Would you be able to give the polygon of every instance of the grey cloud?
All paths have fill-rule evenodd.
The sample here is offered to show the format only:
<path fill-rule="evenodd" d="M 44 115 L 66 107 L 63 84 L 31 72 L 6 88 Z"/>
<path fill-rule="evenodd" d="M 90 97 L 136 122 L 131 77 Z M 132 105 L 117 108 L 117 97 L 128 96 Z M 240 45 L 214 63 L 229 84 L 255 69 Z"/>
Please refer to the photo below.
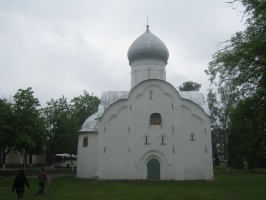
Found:
<path fill-rule="evenodd" d="M 223 41 L 229 38 L 236 31 L 243 30 L 244 26 L 240 22 L 241 16 L 231 8 L 227 8 L 223 0 L 182 1 L 156 1 L 152 0 L 142 1 L 138 0 L 90 1 L 83 0 L 71 1 L 58 0 L 26 1 L 0 1 L 0 96 L 14 94 L 20 88 L 32 87 L 42 106 L 52 98 L 58 98 L 63 95 L 69 99 L 79 95 L 85 90 L 100 97 L 101 91 L 108 90 L 130 90 L 130 69 L 127 58 L 127 51 L 132 42 L 145 31 L 147 14 L 149 17 L 150 30 L 164 42 L 168 48 L 170 55 L 167 67 L 167 81 L 171 83 L 176 87 L 189 80 L 200 82 L 203 86 L 201 90 L 205 95 L 209 85 L 208 78 L 203 72 L 207 67 L 212 55 L 217 49 L 212 41 Z"/>

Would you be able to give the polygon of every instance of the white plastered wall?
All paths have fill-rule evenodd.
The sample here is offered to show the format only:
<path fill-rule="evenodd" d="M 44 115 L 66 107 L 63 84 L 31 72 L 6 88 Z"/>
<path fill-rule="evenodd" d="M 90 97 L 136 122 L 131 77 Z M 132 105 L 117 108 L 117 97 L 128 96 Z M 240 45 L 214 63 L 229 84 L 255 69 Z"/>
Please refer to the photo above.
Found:
<path fill-rule="evenodd" d="M 78 144 L 77 164 L 77 177 L 80 178 L 84 178 L 91 179 L 95 178 L 95 176 L 97 172 L 97 158 L 98 138 L 98 134 L 97 132 L 93 132 L 91 133 L 79 133 Z M 84 147 L 83 146 L 83 139 L 84 137 L 88 137 L 88 145 Z"/>
<path fill-rule="evenodd" d="M 210 122 L 209 118 L 198 105 L 188 100 L 183 99 L 181 109 L 182 109 L 183 127 L 183 133 L 184 157 L 184 163 L 185 175 L 184 179 L 189 180 L 202 179 L 209 180 L 213 179 L 212 156 L 211 136 L 210 127 Z M 194 140 L 191 139 L 191 134 L 194 133 Z"/>
<path fill-rule="evenodd" d="M 199 106 L 188 100 L 181 99 L 178 93 L 173 86 L 166 82 L 158 80 L 149 80 L 141 83 L 134 87 L 129 96 L 128 100 L 120 100 L 109 107 L 105 112 L 99 123 L 99 135 L 98 154 L 97 158 L 98 162 L 98 174 L 100 179 L 147 179 L 146 165 L 149 159 L 153 158 L 157 158 L 161 165 L 161 179 L 166 180 L 182 180 L 203 179 L 208 180 L 213 178 L 210 127 L 209 118 Z M 149 125 L 150 113 L 160 113 L 162 118 L 162 125 Z M 149 144 L 144 145 L 144 136 L 149 135 Z M 194 131 L 196 140 L 191 142 L 190 135 Z M 160 144 L 162 133 L 165 137 L 165 145 Z M 150 99 L 151 95 L 152 90 L 152 100 Z"/>
<path fill-rule="evenodd" d="M 165 66 L 168 64 L 163 61 L 154 59 L 143 59 L 141 60 L 137 60 L 130 63 L 131 67 L 131 88 L 132 88 L 141 82 L 145 80 L 153 79 L 166 80 L 166 77 Z"/>

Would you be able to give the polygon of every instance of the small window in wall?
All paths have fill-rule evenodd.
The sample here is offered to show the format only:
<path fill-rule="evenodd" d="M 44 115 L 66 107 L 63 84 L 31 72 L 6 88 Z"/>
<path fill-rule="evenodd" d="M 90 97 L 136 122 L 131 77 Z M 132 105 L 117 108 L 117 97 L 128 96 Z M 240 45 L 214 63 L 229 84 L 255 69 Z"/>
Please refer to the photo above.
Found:
<path fill-rule="evenodd" d="M 167 144 L 165 142 L 165 137 L 163 135 L 161 138 L 161 144 L 163 145 Z"/>
<path fill-rule="evenodd" d="M 150 120 L 150 125 L 161 125 L 161 115 L 158 113 L 153 113 L 152 115 L 151 113 Z"/>
<path fill-rule="evenodd" d="M 197 140 L 195 139 L 195 135 L 196 134 L 192 133 L 190 134 L 191 138 L 190 140 Z"/>
<path fill-rule="evenodd" d="M 148 145 L 151 143 L 148 143 L 148 136 L 145 136 L 145 143 L 143 144 Z"/>
<path fill-rule="evenodd" d="M 87 147 L 88 145 L 88 137 L 84 137 L 83 140 L 83 147 Z"/>

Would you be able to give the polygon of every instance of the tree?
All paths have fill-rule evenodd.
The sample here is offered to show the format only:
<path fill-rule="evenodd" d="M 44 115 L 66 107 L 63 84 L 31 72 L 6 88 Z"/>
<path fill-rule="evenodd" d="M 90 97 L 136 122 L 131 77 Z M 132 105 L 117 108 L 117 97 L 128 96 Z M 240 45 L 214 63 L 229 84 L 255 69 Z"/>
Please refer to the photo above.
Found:
<path fill-rule="evenodd" d="M 213 83 L 218 75 L 219 79 L 218 84 L 221 85 L 227 81 L 228 86 L 232 92 L 232 96 L 234 96 L 236 101 L 249 97 L 256 98 L 257 102 L 261 105 L 262 110 L 258 112 L 259 128 L 260 134 L 266 134 L 266 125 L 264 122 L 266 115 L 265 96 L 266 86 L 266 56 L 265 52 L 266 48 L 266 36 L 265 32 L 266 28 L 266 1 L 242 0 L 229 1 L 229 5 L 234 6 L 236 2 L 241 2 L 245 8 L 244 14 L 247 18 L 245 23 L 247 27 L 244 31 L 238 32 L 229 40 L 219 45 L 226 45 L 213 55 L 213 60 L 209 63 L 209 67 L 207 72 L 210 76 L 210 81 Z"/>
<path fill-rule="evenodd" d="M 252 115 L 252 108 L 251 110 L 249 106 L 245 109 L 240 108 L 244 105 L 242 100 L 241 100 L 236 108 L 232 111 L 231 118 L 232 126 L 231 124 L 230 130 L 231 134 L 230 135 L 230 142 L 228 147 L 229 151 L 229 154 L 232 161 L 232 166 L 235 168 L 243 168 L 244 166 L 244 161 L 251 143 L 252 138 L 250 134 L 253 131 L 250 125 L 251 120 L 246 120 L 248 115 Z M 241 121 L 244 120 L 243 122 Z"/>
<path fill-rule="evenodd" d="M 195 82 L 191 81 L 186 81 L 188 82 L 184 82 L 181 86 L 178 87 L 180 91 L 199 91 L 200 87 L 201 89 L 201 84 L 199 84 Z"/>
<path fill-rule="evenodd" d="M 73 98 L 69 104 L 64 96 L 56 100 L 52 100 L 48 102 L 46 107 L 42 109 L 42 113 L 45 119 L 46 129 L 48 137 L 47 148 L 47 155 L 52 160 L 54 154 L 67 152 L 71 155 L 76 154 L 78 141 L 78 137 L 77 132 L 81 127 L 87 117 L 96 112 L 100 101 L 98 98 L 84 91 L 83 95 L 78 96 Z"/>
<path fill-rule="evenodd" d="M 210 108 L 211 116 L 211 125 L 212 129 L 216 129 L 218 128 L 219 112 L 219 103 L 217 99 L 217 94 L 212 90 L 214 89 L 208 89 L 207 99 L 209 110 Z"/>
<path fill-rule="evenodd" d="M 266 150 L 265 143 L 265 139 L 258 134 L 258 122 L 256 118 L 257 113 L 259 108 L 257 102 L 252 98 L 247 98 L 244 100 L 240 100 L 236 108 L 232 109 L 231 118 L 232 124 L 230 128 L 231 130 L 229 148 L 230 157 L 233 158 L 232 163 L 233 167 L 238 168 L 243 168 L 244 163 L 245 159 L 248 163 L 248 167 L 251 168 L 261 167 L 264 168 L 266 167 L 266 159 L 265 154 Z"/>
<path fill-rule="evenodd" d="M 97 112 L 98 106 L 100 102 L 99 98 L 93 95 L 89 95 L 89 93 L 84 90 L 82 95 L 75 97 L 71 100 L 71 104 L 73 105 L 73 115 L 75 115 L 78 120 L 78 124 L 79 128 L 80 129 L 85 120 L 90 116 L 96 112 Z"/>
<path fill-rule="evenodd" d="M 20 88 L 14 96 L 14 111 L 18 118 L 18 122 L 15 127 L 17 132 L 15 141 L 15 145 L 16 149 L 22 152 L 23 148 L 30 157 L 30 164 L 32 164 L 32 154 L 39 154 L 42 152 L 45 138 L 44 125 L 43 121 L 40 115 L 40 111 L 38 108 L 40 105 L 38 99 L 33 96 L 33 92 L 31 87 L 24 90 Z"/>
<path fill-rule="evenodd" d="M 206 72 L 210 77 L 211 83 L 215 83 L 217 78 L 219 87 L 225 88 L 228 94 L 221 97 L 228 101 L 223 110 L 223 114 L 221 119 L 225 126 L 225 130 L 232 131 L 229 136 L 229 154 L 236 158 L 245 156 L 246 152 L 246 145 L 238 143 L 237 138 L 243 138 L 239 141 L 245 141 L 245 138 L 249 138 L 250 146 L 256 147 L 266 142 L 266 125 L 265 121 L 266 115 L 266 56 L 265 52 L 266 48 L 266 2 L 255 0 L 236 0 L 228 2 L 229 6 L 236 8 L 238 2 L 242 3 L 245 9 L 243 13 L 243 19 L 246 18 L 245 22 L 246 26 L 245 30 L 234 34 L 231 39 L 219 44 L 220 50 L 213 55 L 213 59 L 209 64 L 208 70 Z M 266 157 L 266 151 L 262 148 L 256 148 L 256 154 L 260 154 L 260 157 Z M 256 165 L 256 161 L 251 159 L 249 165 Z M 247 105 L 252 108 L 247 114 Z M 250 102 L 256 103 L 256 106 L 251 106 Z M 245 122 L 239 126 L 241 119 Z M 257 114 L 252 114 L 255 109 Z M 246 113 L 244 117 L 240 113 Z"/>
<path fill-rule="evenodd" d="M 45 120 L 45 124 L 47 136 L 47 146 L 46 150 L 47 155 L 52 165 L 53 161 L 53 156 L 57 153 L 65 153 L 65 147 L 68 146 L 68 140 L 66 140 L 67 136 L 66 136 L 68 132 L 72 130 L 71 119 L 71 109 L 68 103 L 66 98 L 63 96 L 63 97 L 58 99 L 58 100 L 51 99 L 51 101 L 47 102 L 47 106 L 46 107 L 42 109 L 42 114 Z"/>
<path fill-rule="evenodd" d="M 3 163 L 3 170 L 5 170 L 5 160 L 6 156 L 10 151 L 11 147 L 15 145 L 15 140 L 17 132 L 15 128 L 18 122 L 18 120 L 17 116 L 14 112 L 13 106 L 11 100 L 9 100 L 5 98 L 1 99 L 0 100 L 0 152 L 3 152 L 3 159 L 2 157 Z"/>
<path fill-rule="evenodd" d="M 213 89 L 208 89 L 207 100 L 209 109 L 210 109 L 211 116 L 212 140 L 213 158 L 215 158 L 215 165 L 218 165 L 219 163 L 219 158 L 224 158 L 226 157 L 225 152 L 225 147 L 224 130 L 221 129 L 220 124 L 220 105 L 218 100 L 217 99 L 217 93 L 213 91 L 215 90 Z"/>

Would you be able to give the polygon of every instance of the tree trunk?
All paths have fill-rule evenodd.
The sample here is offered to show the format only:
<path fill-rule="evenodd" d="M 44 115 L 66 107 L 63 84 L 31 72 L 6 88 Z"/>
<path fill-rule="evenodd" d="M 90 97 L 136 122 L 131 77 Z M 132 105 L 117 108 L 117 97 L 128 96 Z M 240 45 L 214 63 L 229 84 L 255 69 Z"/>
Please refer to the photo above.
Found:
<path fill-rule="evenodd" d="M 24 157 L 25 166 L 28 164 L 27 157 L 28 154 L 26 153 L 25 152 Z"/>
<path fill-rule="evenodd" d="M 54 169 L 54 165 L 53 156 L 54 152 L 52 147 L 51 152 L 51 156 L 50 154 L 51 158 L 50 157 L 51 161 L 51 167 L 53 171 Z"/>
<path fill-rule="evenodd" d="M 2 170 L 5 171 L 6 170 L 5 159 L 5 149 L 3 149 L 3 155 L 2 162 L 3 160 L 2 165 Z"/>
<path fill-rule="evenodd" d="M 29 166 L 32 167 L 33 166 L 32 161 L 32 153 L 29 153 Z"/>
<path fill-rule="evenodd" d="M 6 153 L 5 155 L 5 149 L 3 149 L 3 157 L 2 161 L 4 162 L 2 162 L 4 166 L 5 163 L 5 157 Z"/>
<path fill-rule="evenodd" d="M 229 133 L 230 133 L 228 130 L 228 135 L 226 135 L 226 130 L 225 128 L 225 132 L 226 146 L 226 155 L 227 161 L 226 165 L 227 163 L 226 168 L 226 173 L 229 173 L 229 158 L 228 151 L 228 147 Z"/>
<path fill-rule="evenodd" d="M 3 149 L 3 171 L 5 171 L 6 167 L 6 155 L 10 153 L 10 149 L 12 148 L 8 147 L 8 149 L 5 153 L 5 149 Z"/>
<path fill-rule="evenodd" d="M 71 155 L 71 168 L 73 172 L 73 164 L 72 153 Z"/>

